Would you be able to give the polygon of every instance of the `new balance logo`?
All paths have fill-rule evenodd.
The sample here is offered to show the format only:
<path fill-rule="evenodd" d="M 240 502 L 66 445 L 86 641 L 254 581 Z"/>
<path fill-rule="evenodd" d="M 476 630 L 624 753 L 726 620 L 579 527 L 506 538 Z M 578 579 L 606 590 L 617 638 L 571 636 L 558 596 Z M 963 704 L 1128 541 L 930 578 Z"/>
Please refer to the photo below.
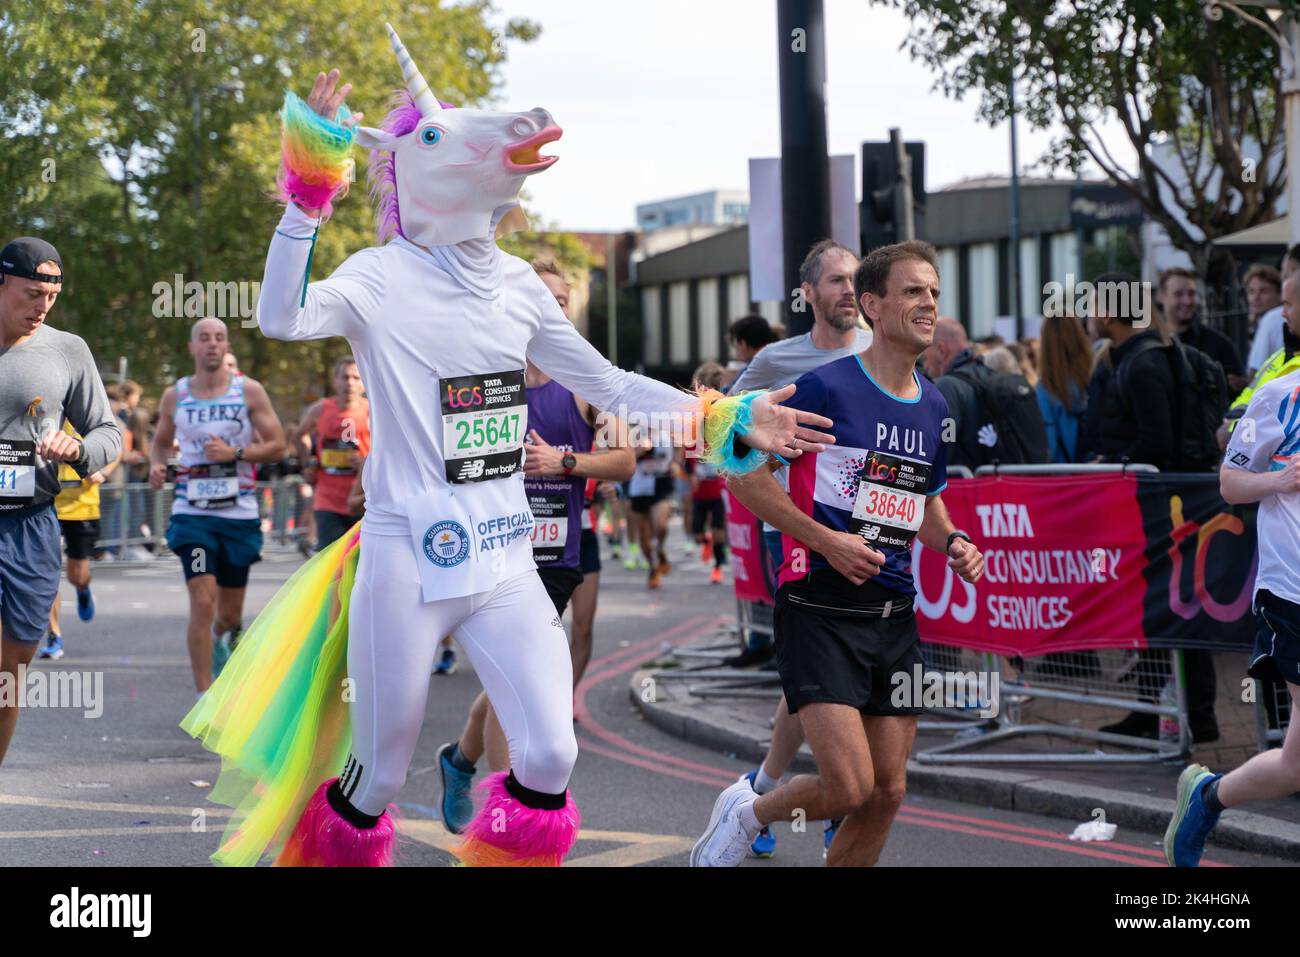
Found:
<path fill-rule="evenodd" d="M 473 460 L 468 460 L 463 463 L 457 477 L 459 479 L 464 479 L 477 478 L 482 476 L 484 470 L 485 462 L 482 458 Z"/>

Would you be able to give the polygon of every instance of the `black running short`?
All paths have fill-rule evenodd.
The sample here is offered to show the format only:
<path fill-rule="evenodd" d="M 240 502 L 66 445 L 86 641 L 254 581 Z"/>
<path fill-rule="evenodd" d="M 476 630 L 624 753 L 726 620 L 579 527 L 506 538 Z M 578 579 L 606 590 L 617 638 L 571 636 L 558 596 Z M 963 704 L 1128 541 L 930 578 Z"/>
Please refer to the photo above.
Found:
<path fill-rule="evenodd" d="M 654 485 L 654 491 L 652 495 L 640 495 L 630 497 L 630 503 L 632 511 L 643 514 L 649 513 L 654 505 L 671 497 L 674 490 L 674 483 L 672 477 L 666 475 L 656 477 Z"/>
<path fill-rule="evenodd" d="M 573 593 L 584 578 L 582 570 L 576 567 L 538 567 L 538 573 L 545 588 L 554 605 L 557 614 L 562 617 Z"/>
<path fill-rule="evenodd" d="M 1254 608 L 1258 624 L 1254 649 L 1248 671 L 1252 679 L 1285 681 L 1293 685 L 1300 685 L 1300 605 L 1275 595 L 1262 588 L 1255 597 Z"/>
<path fill-rule="evenodd" d="M 93 557 L 95 546 L 100 534 L 100 520 L 66 520 L 60 519 L 59 524 L 65 544 L 65 554 L 70 559 L 89 559 Z"/>
<path fill-rule="evenodd" d="M 582 529 L 580 541 L 580 568 L 584 575 L 601 572 L 602 568 L 599 543 L 596 533 L 593 529 Z"/>
<path fill-rule="evenodd" d="M 830 703 L 848 705 L 868 716 L 920 715 L 922 708 L 893 704 L 894 674 L 902 674 L 910 681 L 917 665 L 924 667 L 911 597 L 869 583 L 856 587 L 832 570 L 818 570 L 808 579 L 782 586 L 776 597 L 774 620 L 777 665 L 790 714 L 809 703 Z M 888 617 L 882 616 L 888 602 Z"/>
<path fill-rule="evenodd" d="M 725 529 L 726 525 L 725 508 L 722 499 L 714 500 L 694 500 L 692 512 L 692 533 L 698 535 L 705 531 L 706 527 L 718 530 Z"/>

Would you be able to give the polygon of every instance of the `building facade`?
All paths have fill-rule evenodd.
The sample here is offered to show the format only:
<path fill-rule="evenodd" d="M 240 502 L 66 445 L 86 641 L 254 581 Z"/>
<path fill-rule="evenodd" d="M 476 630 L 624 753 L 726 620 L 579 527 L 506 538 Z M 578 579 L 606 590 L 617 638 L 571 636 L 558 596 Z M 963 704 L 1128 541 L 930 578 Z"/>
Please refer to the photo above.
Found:
<path fill-rule="evenodd" d="M 782 322 L 786 303 L 750 301 L 747 228 L 738 226 L 638 261 L 633 284 L 640 299 L 646 371 L 683 382 L 700 362 L 729 360 L 725 329 L 745 313 L 759 313 L 774 324 Z M 1021 182 L 1021 239 L 1018 250 L 1024 335 L 1036 335 L 1049 282 L 1081 281 L 1101 271 L 1126 268 L 1138 272 L 1142 215 L 1138 202 L 1121 188 L 1105 181 L 1028 179 Z M 1008 338 L 1014 327 L 1014 298 L 1011 285 L 1010 192 L 1006 178 L 964 182 L 927 195 L 925 238 L 937 247 L 941 290 L 940 313 L 960 319 L 974 339 L 998 332 Z"/>
<path fill-rule="evenodd" d="M 637 227 L 644 233 L 649 233 L 662 228 L 680 226 L 734 226 L 748 222 L 748 192 L 733 190 L 714 190 L 708 192 L 656 201 L 636 206 Z"/>

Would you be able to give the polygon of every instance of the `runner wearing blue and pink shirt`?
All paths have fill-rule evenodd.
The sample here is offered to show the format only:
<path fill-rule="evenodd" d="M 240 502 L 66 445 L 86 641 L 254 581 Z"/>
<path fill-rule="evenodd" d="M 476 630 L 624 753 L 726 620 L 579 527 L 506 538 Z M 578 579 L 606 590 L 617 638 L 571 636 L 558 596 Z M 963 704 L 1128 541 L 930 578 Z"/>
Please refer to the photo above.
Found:
<path fill-rule="evenodd" d="M 873 329 L 873 342 L 865 351 L 823 365 L 796 380 L 791 406 L 831 418 L 834 441 L 819 452 L 807 449 L 791 464 L 788 496 L 765 470 L 731 483 L 731 491 L 750 511 L 782 532 L 784 545 L 774 619 L 778 668 L 789 709 L 801 721 L 819 773 L 800 775 L 760 797 L 745 776 L 719 796 L 707 829 L 691 853 L 691 866 L 736 866 L 761 828 L 777 820 L 844 818 L 826 854 L 829 865 L 870 866 L 877 860 L 905 791 L 905 765 L 915 735 L 918 709 L 898 706 L 891 700 L 895 673 L 910 674 L 920 659 L 909 551 L 914 539 L 949 556 L 950 567 L 967 582 L 980 579 L 984 560 L 968 535 L 953 526 L 939 494 L 946 485 L 945 421 L 950 417 L 945 399 L 935 386 L 915 371 L 916 360 L 934 339 L 939 283 L 933 248 L 926 243 L 908 242 L 875 250 L 864 259 L 853 276 L 857 303 Z"/>

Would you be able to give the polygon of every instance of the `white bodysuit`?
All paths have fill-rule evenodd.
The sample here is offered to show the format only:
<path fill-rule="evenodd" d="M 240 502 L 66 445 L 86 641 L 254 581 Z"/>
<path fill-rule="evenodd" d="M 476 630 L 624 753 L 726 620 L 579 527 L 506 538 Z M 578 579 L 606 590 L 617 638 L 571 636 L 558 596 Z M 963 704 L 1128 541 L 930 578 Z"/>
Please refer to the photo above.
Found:
<path fill-rule="evenodd" d="M 576 755 L 571 712 L 571 664 L 563 629 L 534 569 L 530 539 L 532 520 L 521 472 L 527 427 L 523 380 L 526 359 L 597 408 L 637 413 L 671 412 L 689 421 L 698 411 L 697 399 L 670 386 L 615 368 L 580 336 L 531 266 L 482 239 L 427 251 L 400 238 L 353 254 L 328 279 L 310 284 L 300 306 L 314 220 L 290 204 L 270 245 L 258 309 L 259 325 L 269 337 L 294 340 L 344 336 L 357 359 L 370 403 L 372 447 L 365 474 L 367 501 L 360 560 L 350 608 L 348 665 L 357 698 L 351 705 L 354 751 L 339 785 L 356 809 L 378 816 L 401 788 L 418 739 L 438 640 L 452 633 L 468 652 L 509 739 L 513 771 L 524 787 L 551 794 L 564 792 Z"/>

